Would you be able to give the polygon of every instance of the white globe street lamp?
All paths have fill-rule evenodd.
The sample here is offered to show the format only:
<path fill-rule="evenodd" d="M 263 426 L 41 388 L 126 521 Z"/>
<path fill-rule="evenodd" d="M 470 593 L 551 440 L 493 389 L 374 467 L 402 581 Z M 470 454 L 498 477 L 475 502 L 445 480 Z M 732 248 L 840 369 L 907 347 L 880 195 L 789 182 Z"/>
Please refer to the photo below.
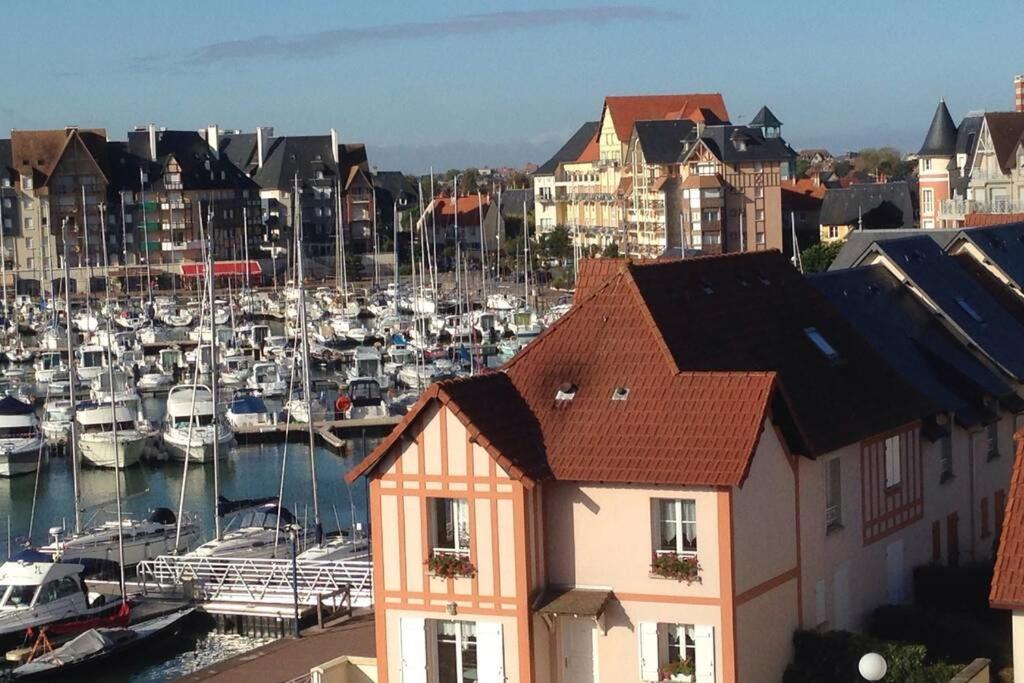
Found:
<path fill-rule="evenodd" d="M 872 652 L 864 655 L 859 661 L 858 668 L 860 674 L 866 681 L 881 681 L 887 673 L 887 662 L 880 654 Z"/>

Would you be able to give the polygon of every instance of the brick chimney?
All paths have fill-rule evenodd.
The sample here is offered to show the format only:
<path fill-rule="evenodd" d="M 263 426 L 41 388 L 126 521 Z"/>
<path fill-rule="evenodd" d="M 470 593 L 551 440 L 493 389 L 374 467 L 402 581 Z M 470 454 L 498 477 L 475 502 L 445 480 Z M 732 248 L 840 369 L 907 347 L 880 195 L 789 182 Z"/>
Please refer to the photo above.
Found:
<path fill-rule="evenodd" d="M 271 127 L 259 126 L 256 128 L 257 142 L 257 156 L 258 168 L 262 168 L 266 158 L 266 154 L 269 148 L 268 142 L 268 138 L 273 136 L 275 130 Z"/>
<path fill-rule="evenodd" d="M 148 139 L 149 155 L 150 161 L 156 161 L 157 157 L 157 133 L 155 124 L 151 123 L 147 126 Z"/>
<path fill-rule="evenodd" d="M 1015 112 L 1024 112 L 1024 75 L 1019 75 L 1014 78 L 1015 92 Z"/>
<path fill-rule="evenodd" d="M 206 127 L 206 140 L 211 151 L 215 157 L 219 158 L 219 128 L 217 124 L 212 124 Z"/>

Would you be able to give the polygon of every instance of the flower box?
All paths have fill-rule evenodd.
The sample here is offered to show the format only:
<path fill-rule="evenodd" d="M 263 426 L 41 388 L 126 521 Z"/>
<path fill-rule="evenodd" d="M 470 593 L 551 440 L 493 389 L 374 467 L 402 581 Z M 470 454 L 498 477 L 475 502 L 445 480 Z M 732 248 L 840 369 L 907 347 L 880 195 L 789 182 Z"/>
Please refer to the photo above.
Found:
<path fill-rule="evenodd" d="M 663 667 L 660 672 L 660 680 L 665 681 L 681 682 L 688 683 L 693 681 L 694 667 L 693 661 L 688 659 L 671 663 Z"/>
<path fill-rule="evenodd" d="M 476 574 L 476 569 L 466 556 L 456 553 L 441 553 L 435 552 L 426 560 L 425 564 L 432 575 L 441 578 L 473 578 Z"/>
<path fill-rule="evenodd" d="M 696 556 L 671 553 L 664 553 L 654 555 L 651 566 L 651 573 L 656 576 L 672 579 L 689 584 L 702 582 L 699 573 L 701 568 Z"/>

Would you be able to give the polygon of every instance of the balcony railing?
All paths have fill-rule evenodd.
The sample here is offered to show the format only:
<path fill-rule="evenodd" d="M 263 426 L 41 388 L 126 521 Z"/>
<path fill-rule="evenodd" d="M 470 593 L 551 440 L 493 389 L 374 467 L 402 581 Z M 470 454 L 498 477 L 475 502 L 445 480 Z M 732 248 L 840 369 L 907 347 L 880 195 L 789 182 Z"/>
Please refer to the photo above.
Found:
<path fill-rule="evenodd" d="M 939 216 L 943 218 L 954 218 L 961 219 L 966 215 L 972 213 L 1001 214 L 1016 213 L 1024 213 L 1024 202 L 1010 199 L 1000 199 L 989 201 L 954 199 L 943 201 L 940 206 Z"/>
<path fill-rule="evenodd" d="M 841 520 L 840 507 L 839 505 L 826 506 L 825 514 L 826 528 L 830 528 L 839 525 Z"/>

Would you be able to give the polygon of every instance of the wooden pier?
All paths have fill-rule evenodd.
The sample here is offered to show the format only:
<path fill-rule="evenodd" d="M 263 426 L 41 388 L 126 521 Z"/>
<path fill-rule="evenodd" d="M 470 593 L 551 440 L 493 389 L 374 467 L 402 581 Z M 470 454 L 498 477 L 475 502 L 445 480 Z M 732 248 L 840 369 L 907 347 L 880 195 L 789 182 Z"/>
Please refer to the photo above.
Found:
<path fill-rule="evenodd" d="M 313 426 L 316 434 L 324 444 L 333 450 L 341 452 L 347 448 L 345 436 L 356 437 L 364 434 L 377 435 L 388 431 L 402 420 L 401 416 L 387 416 L 389 417 L 314 421 Z M 307 424 L 293 421 L 280 420 L 275 424 L 244 427 L 235 430 L 237 440 L 241 443 L 253 443 L 275 441 L 301 442 L 307 439 Z"/>

